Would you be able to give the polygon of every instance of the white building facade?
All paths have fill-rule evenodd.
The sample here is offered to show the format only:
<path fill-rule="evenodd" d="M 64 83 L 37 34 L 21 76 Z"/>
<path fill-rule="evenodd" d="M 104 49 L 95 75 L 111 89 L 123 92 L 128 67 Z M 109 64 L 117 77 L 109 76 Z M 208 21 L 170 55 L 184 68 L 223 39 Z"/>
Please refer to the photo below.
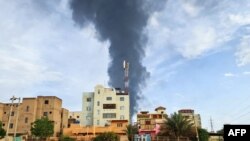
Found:
<path fill-rule="evenodd" d="M 120 90 L 120 89 L 109 88 L 105 88 L 101 85 L 97 85 L 94 90 L 94 92 L 84 92 L 83 95 L 83 109 L 82 111 L 83 115 L 81 125 L 84 126 L 104 126 L 109 124 L 109 121 L 114 120 L 126 120 L 130 121 L 130 114 L 129 110 L 130 108 L 129 97 L 128 93 L 124 93 L 126 92 Z"/>

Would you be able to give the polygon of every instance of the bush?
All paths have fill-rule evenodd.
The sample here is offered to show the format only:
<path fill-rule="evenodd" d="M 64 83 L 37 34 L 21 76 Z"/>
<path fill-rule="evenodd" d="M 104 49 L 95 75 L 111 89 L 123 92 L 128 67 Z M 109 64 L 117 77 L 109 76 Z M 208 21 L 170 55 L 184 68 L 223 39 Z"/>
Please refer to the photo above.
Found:
<path fill-rule="evenodd" d="M 2 122 L 0 120 L 0 139 L 5 137 L 6 133 L 6 132 L 2 127 Z"/>
<path fill-rule="evenodd" d="M 62 136 L 60 139 L 60 141 L 75 141 L 75 139 L 68 136 Z"/>
<path fill-rule="evenodd" d="M 95 141 L 119 141 L 119 136 L 116 134 L 112 132 L 106 132 L 104 133 L 103 133 L 97 136 L 94 140 Z"/>

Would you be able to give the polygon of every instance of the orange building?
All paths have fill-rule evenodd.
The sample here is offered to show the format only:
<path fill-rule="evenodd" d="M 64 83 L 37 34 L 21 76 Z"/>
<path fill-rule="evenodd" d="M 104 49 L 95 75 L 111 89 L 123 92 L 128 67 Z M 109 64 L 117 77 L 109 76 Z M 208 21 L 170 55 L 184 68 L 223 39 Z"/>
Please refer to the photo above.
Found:
<path fill-rule="evenodd" d="M 74 137 L 72 138 L 76 138 L 79 140 L 90 140 L 96 136 L 102 133 L 111 131 L 119 135 L 120 136 L 120 140 L 127 141 L 126 132 L 125 134 L 126 127 L 128 124 L 128 120 L 113 120 L 109 121 L 109 126 L 86 126 L 82 127 L 78 124 L 71 124 L 70 128 L 64 128 L 63 130 L 63 134 L 67 136 Z"/>

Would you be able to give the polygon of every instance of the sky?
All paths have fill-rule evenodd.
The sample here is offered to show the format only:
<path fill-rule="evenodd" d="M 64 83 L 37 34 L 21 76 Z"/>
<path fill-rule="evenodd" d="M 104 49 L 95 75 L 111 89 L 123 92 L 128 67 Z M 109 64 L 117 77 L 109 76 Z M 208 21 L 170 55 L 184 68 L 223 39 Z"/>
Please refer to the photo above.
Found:
<path fill-rule="evenodd" d="M 246 0 L 237 1 L 231 0 L 168 0 L 162 9 L 151 14 L 144 31 L 148 38 L 143 63 L 150 75 L 141 91 L 142 99 L 138 100 L 139 110 L 153 111 L 157 106 L 164 106 L 169 115 L 181 109 L 194 109 L 196 113 L 201 115 L 202 127 L 211 132 L 210 118 L 212 120 L 214 131 L 221 129 L 225 123 L 236 124 L 249 124 L 250 112 L 250 12 L 250 3 Z M 68 0 L 46 0 L 42 1 L 28 0 L 0 0 L 0 102 L 9 102 L 10 97 L 14 95 L 18 97 L 34 97 L 40 95 L 52 95 L 57 96 L 63 100 L 63 106 L 71 111 L 80 111 L 82 104 L 82 93 L 86 91 L 93 91 L 96 84 L 101 84 L 108 88 L 109 77 L 107 72 L 110 61 L 109 50 L 109 41 L 100 41 L 94 26 L 90 24 L 82 29 L 74 22 Z"/>

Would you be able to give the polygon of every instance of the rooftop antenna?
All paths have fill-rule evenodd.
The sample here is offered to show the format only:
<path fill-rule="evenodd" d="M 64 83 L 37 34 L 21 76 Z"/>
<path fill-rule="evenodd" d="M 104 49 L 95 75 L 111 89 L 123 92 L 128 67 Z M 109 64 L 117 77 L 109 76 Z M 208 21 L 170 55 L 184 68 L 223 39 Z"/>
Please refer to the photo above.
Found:
<path fill-rule="evenodd" d="M 125 59 L 123 62 L 124 76 L 124 81 L 125 89 L 125 93 L 128 93 L 129 81 L 129 61 L 128 63 Z"/>
<path fill-rule="evenodd" d="M 211 132 L 214 133 L 213 124 L 212 118 L 210 116 L 210 122 L 211 128 Z"/>

